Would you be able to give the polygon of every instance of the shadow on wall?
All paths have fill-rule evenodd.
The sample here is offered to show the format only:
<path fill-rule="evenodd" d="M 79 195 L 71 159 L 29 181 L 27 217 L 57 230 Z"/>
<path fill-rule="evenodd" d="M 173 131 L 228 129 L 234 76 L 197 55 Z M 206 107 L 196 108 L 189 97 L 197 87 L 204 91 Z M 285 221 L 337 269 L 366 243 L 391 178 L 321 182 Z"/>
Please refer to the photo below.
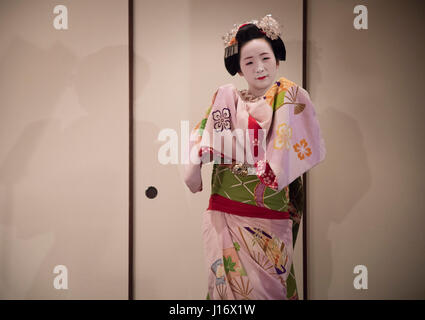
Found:
<path fill-rule="evenodd" d="M 0 185 L 1 191 L 0 214 L 0 221 L 3 232 L 0 232 L 0 259 L 4 262 L 0 276 L 0 297 L 25 297 L 25 293 L 30 290 L 30 285 L 35 277 L 44 257 L 53 245 L 53 239 L 51 235 L 35 239 L 33 238 L 48 231 L 50 222 L 46 220 L 42 212 L 37 218 L 37 203 L 33 203 L 33 210 L 22 210 L 22 204 L 26 202 L 37 202 L 41 205 L 41 199 L 30 200 L 33 195 L 27 193 L 21 200 L 16 191 L 32 173 L 31 163 L 37 151 L 40 141 L 50 122 L 49 116 L 58 102 L 64 88 L 70 84 L 71 71 L 75 62 L 75 57 L 64 47 L 57 45 L 47 52 L 20 38 L 16 38 L 11 41 L 10 45 L 0 58 L 0 95 L 2 99 L 0 113 L 1 124 L 0 129 L 1 148 L 0 153 Z M 42 255 L 35 257 L 37 267 L 23 268 L 22 263 L 23 257 L 30 256 L 30 252 L 35 250 L 44 251 Z M 17 269 L 21 271 L 18 280 L 16 273 Z M 55 79 L 48 82 L 44 79 Z M 40 181 L 40 187 L 44 184 Z M 15 251 L 19 248 L 20 252 Z"/>
<path fill-rule="evenodd" d="M 108 251 L 112 245 L 113 237 L 93 237 L 93 233 L 100 234 L 111 232 L 112 223 L 101 222 L 117 219 L 116 207 L 111 206 L 103 200 L 111 196 L 111 189 L 118 188 L 123 185 L 121 173 L 116 171 L 116 161 L 108 158 L 112 153 L 111 144 L 116 146 L 122 138 L 122 122 L 115 120 L 117 105 L 123 105 L 122 94 L 108 94 L 116 90 L 112 79 L 128 79 L 128 64 L 115 61 L 127 61 L 128 46 L 108 47 L 80 59 L 69 48 L 57 43 L 46 51 L 20 38 L 15 38 L 0 59 L 0 94 L 2 98 L 0 136 L 0 185 L 1 191 L 0 214 L 0 238 L 0 260 L 5 261 L 0 276 L 0 297 L 17 298 L 43 298 L 52 293 L 52 273 L 56 261 L 71 266 L 74 273 L 82 276 L 88 281 L 97 277 L 84 267 L 110 259 Z M 82 292 L 73 292 L 71 296 L 94 297 L 96 289 L 89 286 Z M 110 279 L 111 298 L 122 279 Z M 70 290 L 53 293 L 60 299 L 69 296 Z M 117 189 L 117 204 L 124 193 Z M 111 132 L 117 131 L 116 142 Z M 129 150 L 126 144 L 122 151 Z M 80 243 L 87 243 L 83 248 Z"/>
<path fill-rule="evenodd" d="M 320 87 L 327 91 L 323 94 L 330 98 L 328 102 L 322 100 L 319 106 L 315 97 L 315 92 L 309 91 L 312 100 L 315 105 L 327 151 L 325 161 L 319 165 L 320 169 L 316 170 L 314 174 L 314 180 L 321 181 L 324 189 L 320 192 L 322 199 L 314 199 L 316 207 L 309 206 L 310 218 L 309 216 L 310 225 L 315 225 L 311 236 L 320 243 L 320 253 L 314 252 L 310 261 L 311 265 L 320 258 L 320 277 L 314 282 L 317 287 L 330 289 L 332 280 L 337 270 L 332 270 L 334 263 L 331 253 L 333 252 L 333 244 L 329 237 L 332 224 L 342 224 L 357 203 L 369 192 L 372 182 L 372 175 L 366 152 L 365 139 L 358 121 L 348 114 L 343 112 L 334 102 L 331 88 L 322 83 L 321 63 L 323 49 L 313 41 L 308 41 L 309 72 L 314 69 L 314 78 L 310 77 L 309 82 L 314 82 L 314 87 Z M 319 293 L 310 285 L 315 297 L 328 297 L 330 292 Z M 309 189 L 310 197 L 314 196 L 314 190 Z M 329 172 L 333 174 L 324 174 Z"/>

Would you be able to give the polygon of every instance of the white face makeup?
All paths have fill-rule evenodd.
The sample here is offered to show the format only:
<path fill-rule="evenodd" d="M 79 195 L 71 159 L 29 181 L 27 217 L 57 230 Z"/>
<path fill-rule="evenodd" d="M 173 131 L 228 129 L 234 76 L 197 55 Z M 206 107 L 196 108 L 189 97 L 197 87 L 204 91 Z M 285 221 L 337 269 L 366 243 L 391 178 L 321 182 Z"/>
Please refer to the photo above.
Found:
<path fill-rule="evenodd" d="M 259 38 L 261 39 L 254 39 L 248 42 L 241 48 L 240 59 L 240 65 L 241 71 L 239 75 L 244 77 L 248 84 L 248 92 L 256 96 L 260 96 L 264 94 L 274 81 L 277 73 L 279 63 L 277 62 L 270 44 L 265 39 Z"/>

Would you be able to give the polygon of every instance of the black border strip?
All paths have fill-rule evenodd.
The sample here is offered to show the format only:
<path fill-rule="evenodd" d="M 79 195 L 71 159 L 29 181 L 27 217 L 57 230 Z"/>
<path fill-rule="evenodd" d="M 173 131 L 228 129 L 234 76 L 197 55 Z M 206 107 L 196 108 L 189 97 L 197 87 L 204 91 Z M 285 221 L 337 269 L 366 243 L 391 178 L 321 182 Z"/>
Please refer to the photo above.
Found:
<path fill-rule="evenodd" d="M 304 210 L 302 219 L 303 229 L 303 299 L 308 300 L 308 264 L 307 255 L 308 251 L 307 232 L 307 197 L 307 172 L 303 174 L 303 176 L 304 206 L 303 205 Z M 302 78 L 303 86 L 308 92 L 307 85 L 307 0 L 303 0 L 303 73 Z"/>
<path fill-rule="evenodd" d="M 128 262 L 128 300 L 134 300 L 134 285 L 133 287 L 134 279 L 134 274 L 133 267 L 134 263 L 133 248 L 133 234 L 134 228 L 133 224 L 134 212 L 134 148 L 133 150 L 134 142 L 134 129 L 133 125 L 134 121 L 133 112 L 133 76 L 134 64 L 133 47 L 134 43 L 133 34 L 133 0 L 128 0 L 128 8 L 129 20 L 128 31 L 129 39 L 128 37 L 129 59 L 129 227 L 128 232 L 129 236 L 128 243 L 129 241 Z"/>

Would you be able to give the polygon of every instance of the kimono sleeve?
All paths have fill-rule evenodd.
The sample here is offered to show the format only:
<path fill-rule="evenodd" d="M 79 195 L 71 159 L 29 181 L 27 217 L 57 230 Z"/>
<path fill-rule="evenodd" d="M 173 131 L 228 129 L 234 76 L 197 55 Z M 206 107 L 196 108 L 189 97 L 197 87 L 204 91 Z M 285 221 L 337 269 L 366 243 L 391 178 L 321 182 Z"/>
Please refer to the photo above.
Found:
<path fill-rule="evenodd" d="M 304 89 L 297 86 L 292 86 L 285 94 L 285 98 L 277 109 L 275 116 L 275 121 L 272 130 L 271 140 L 267 150 L 270 162 L 264 162 L 261 164 L 265 172 L 260 178 L 268 186 L 276 190 L 280 190 L 324 160 L 326 153 L 325 143 L 320 128 L 315 109 L 308 92 Z"/>
<path fill-rule="evenodd" d="M 201 159 L 199 155 L 200 145 L 202 139 L 202 135 L 209 115 L 215 100 L 217 94 L 217 90 L 213 97 L 212 102 L 210 106 L 205 113 L 204 117 L 197 124 L 192 130 L 190 134 L 189 149 L 189 163 L 185 165 L 184 172 L 184 179 L 185 183 L 192 193 L 194 193 L 202 191 L 202 180 L 201 173 L 202 163 Z"/>

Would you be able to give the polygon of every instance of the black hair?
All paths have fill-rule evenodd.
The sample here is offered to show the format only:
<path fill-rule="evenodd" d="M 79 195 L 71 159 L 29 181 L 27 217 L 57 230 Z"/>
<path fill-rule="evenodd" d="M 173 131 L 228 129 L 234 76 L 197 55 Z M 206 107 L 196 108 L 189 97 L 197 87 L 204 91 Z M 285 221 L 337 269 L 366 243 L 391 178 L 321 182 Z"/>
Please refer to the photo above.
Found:
<path fill-rule="evenodd" d="M 277 62 L 280 60 L 285 61 L 286 57 L 286 51 L 284 43 L 280 37 L 274 40 L 272 40 L 265 35 L 256 25 L 250 23 L 243 26 L 239 29 L 235 37 L 237 42 L 238 49 L 238 53 L 237 53 L 226 58 L 224 58 L 225 66 L 227 70 L 232 76 L 241 71 L 240 66 L 240 54 L 242 46 L 251 40 L 264 38 L 271 46 L 275 56 Z"/>

